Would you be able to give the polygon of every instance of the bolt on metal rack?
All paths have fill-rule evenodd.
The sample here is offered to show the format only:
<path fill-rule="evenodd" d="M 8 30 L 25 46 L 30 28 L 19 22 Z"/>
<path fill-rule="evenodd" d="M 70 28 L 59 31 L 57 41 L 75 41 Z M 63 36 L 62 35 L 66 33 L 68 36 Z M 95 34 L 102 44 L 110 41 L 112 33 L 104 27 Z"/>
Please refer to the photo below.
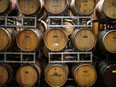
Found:
<path fill-rule="evenodd" d="M 7 16 L 0 16 L 1 19 L 4 19 L 0 21 L 0 27 L 9 28 L 14 28 L 14 27 L 19 28 L 23 28 L 26 29 L 24 28 L 32 29 L 36 29 L 37 23 L 36 25 L 37 21 L 37 18 L 35 17 L 31 17 L 19 16 L 21 17 L 17 16 L 11 16 L 5 15 Z M 0 62 L 11 63 L 35 63 L 36 57 L 36 52 L 35 51 L 31 52 L 25 52 L 19 51 L 13 52 L 15 51 L 11 52 L 5 51 L 4 52 L 0 52 Z M 28 24 L 28 22 L 29 20 L 33 22 L 32 25 Z M 15 58 L 11 60 L 11 56 L 12 58 L 14 55 Z M 17 25 L 17 22 L 20 22 L 20 25 Z M 21 20 L 16 20 L 19 19 Z M 8 23 L 11 22 L 10 24 Z M 30 57 L 31 55 L 31 59 Z"/>
<path fill-rule="evenodd" d="M 81 28 L 91 28 L 92 26 L 92 16 L 48 16 L 48 28 L 60 27 L 65 28 L 65 27 L 72 28 L 78 28 L 76 29 Z M 89 52 L 75 52 L 71 51 L 69 52 L 50 52 L 48 53 L 49 57 L 49 63 L 82 63 L 87 62 L 92 63 L 92 59 L 93 55 L 91 51 Z M 73 18 L 77 21 L 75 25 L 75 23 L 72 25 L 66 25 L 65 26 L 64 21 L 69 20 L 67 21 L 72 21 L 72 17 Z M 56 59 L 53 57 L 51 56 L 53 55 L 60 55 L 60 58 Z M 82 55 L 87 55 L 90 57 L 88 58 L 84 58 L 80 56 Z M 65 55 L 71 55 L 73 56 L 69 56 L 65 57 Z M 70 59 L 71 60 L 66 60 L 66 59 Z M 57 23 L 58 22 L 60 23 Z"/>

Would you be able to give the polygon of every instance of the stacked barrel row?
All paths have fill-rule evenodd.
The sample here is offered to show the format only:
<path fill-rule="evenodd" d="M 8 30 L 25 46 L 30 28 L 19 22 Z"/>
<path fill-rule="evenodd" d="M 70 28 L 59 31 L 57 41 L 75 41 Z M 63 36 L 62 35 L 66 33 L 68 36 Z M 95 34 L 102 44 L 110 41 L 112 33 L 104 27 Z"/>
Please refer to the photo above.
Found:
<path fill-rule="evenodd" d="M 48 61 L 48 53 L 51 52 L 64 52 L 68 50 L 69 49 L 73 49 L 74 52 L 85 52 L 92 51 L 94 55 L 98 57 L 98 58 L 102 57 L 101 55 L 107 54 L 112 56 L 115 57 L 116 49 L 116 33 L 115 26 L 116 16 L 115 9 L 116 9 L 115 5 L 116 1 L 114 0 L 59 0 L 0 0 L 0 15 L 2 16 L 6 16 L 35 17 L 38 19 L 36 25 L 37 23 L 36 29 L 26 28 L 17 28 L 0 27 L 0 51 L 5 52 L 3 51 L 7 51 L 15 52 L 16 51 L 21 52 L 19 51 L 26 52 L 34 52 L 38 54 L 39 50 L 41 55 L 42 54 L 41 58 L 36 57 L 37 61 L 39 59 L 44 59 Z M 112 63 L 102 62 L 102 59 L 98 59 L 100 60 L 93 61 L 93 63 L 92 64 L 88 63 L 82 63 L 72 64 L 71 69 L 69 68 L 68 64 L 62 63 L 64 64 L 48 64 L 45 69 L 45 66 L 44 68 L 45 70 L 42 69 L 44 63 L 46 63 L 45 61 L 41 62 L 41 61 L 37 62 L 34 64 L 25 64 L 19 67 L 15 76 L 18 83 L 22 86 L 32 86 L 39 82 L 42 76 L 50 86 L 63 86 L 66 82 L 70 73 L 71 73 L 72 77 L 79 86 L 91 86 L 96 83 L 97 78 L 97 70 L 100 76 L 101 80 L 108 86 L 114 87 L 116 86 L 115 81 L 115 76 L 114 76 L 116 72 L 115 70 L 116 68 L 115 61 Z M 59 27 L 51 28 L 47 26 L 48 20 L 49 22 L 48 16 L 91 16 L 93 15 L 94 16 L 92 22 L 93 23 L 92 28 L 86 27 L 78 27 L 74 28 L 68 27 Z M 5 63 L 1 63 L 0 70 L 0 75 L 2 76 L 0 84 L 2 86 L 8 83 L 12 80 L 13 74 L 13 69 L 11 69 L 10 65 Z M 63 20 L 65 26 L 66 25 L 72 25 L 78 22 L 76 20 L 75 18 L 71 18 L 70 20 L 68 19 Z M 12 26 L 13 25 L 20 25 L 21 19 L 17 18 L 15 23 L 10 22 L 16 20 L 11 20 L 8 24 Z M 57 20 L 59 19 L 54 19 L 53 23 L 51 24 L 62 24 Z M 28 20 L 27 24 L 33 25 L 33 21 L 32 20 Z M 96 71 L 95 67 L 94 62 L 98 62 L 99 63 Z M 0 23 L 2 24 L 4 21 L 4 19 L 0 17 Z M 107 25 L 109 25 L 111 29 L 107 29 Z M 59 59 L 59 56 L 55 56 L 55 59 Z M 106 61 L 107 61 L 106 58 L 102 58 Z M 86 58 L 85 55 L 84 58 Z M 44 73 L 44 77 L 43 76 Z"/>

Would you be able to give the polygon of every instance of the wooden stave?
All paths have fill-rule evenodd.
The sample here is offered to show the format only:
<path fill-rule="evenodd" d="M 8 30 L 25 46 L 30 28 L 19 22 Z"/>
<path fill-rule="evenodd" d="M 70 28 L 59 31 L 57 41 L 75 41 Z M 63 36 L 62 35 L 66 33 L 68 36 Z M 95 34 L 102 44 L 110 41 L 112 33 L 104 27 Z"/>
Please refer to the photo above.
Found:
<path fill-rule="evenodd" d="M 1 28 L 2 31 L 3 29 L 4 33 L 5 31 L 8 36 L 9 40 L 8 44 L 9 43 L 4 49 L 0 50 L 1 51 L 10 50 L 15 47 L 12 46 L 16 46 L 16 40 L 18 33 L 15 29 L 9 28 Z"/>
<path fill-rule="evenodd" d="M 23 15 L 26 16 L 35 16 L 39 17 L 39 15 L 42 15 L 42 11 L 44 6 L 43 0 L 39 0 L 39 2 L 38 2 L 40 6 L 36 12 L 28 14 L 22 11 L 19 6 L 19 2 L 20 0 L 17 1 L 18 7 L 18 8 Z"/>
<path fill-rule="evenodd" d="M 5 16 L 5 15 L 9 15 L 12 16 L 10 15 L 16 16 L 20 13 L 19 12 L 17 4 L 17 0 L 8 0 L 9 2 L 8 8 L 4 11 L 5 12 L 0 13 L 0 15 Z"/>
<path fill-rule="evenodd" d="M 102 82 L 105 83 L 106 85 L 110 87 L 115 87 L 116 85 L 115 82 L 114 82 L 114 84 L 111 83 L 109 83 L 109 81 L 107 81 L 106 77 L 107 75 L 106 75 L 108 71 L 111 67 L 116 67 L 116 64 L 114 63 L 107 62 L 104 60 L 99 62 L 99 64 L 98 64 L 98 70 L 100 71 L 98 73 L 100 77 L 100 79 Z M 112 76 L 109 76 L 112 77 Z M 108 75 L 110 75 L 108 74 Z M 115 69 L 115 68 L 114 68 Z M 115 78 L 114 78 L 115 79 Z M 115 81 L 115 80 L 114 81 Z"/>
<path fill-rule="evenodd" d="M 70 8 L 72 12 L 75 16 L 80 15 L 88 15 L 92 14 L 95 8 L 96 2 L 96 0 L 94 0 L 95 4 L 93 9 L 89 12 L 87 13 L 83 13 L 79 11 L 76 7 L 76 3 L 75 5 L 76 1 L 77 0 L 71 0 L 70 7 Z"/>
<path fill-rule="evenodd" d="M 37 37 L 39 42 L 38 43 L 36 46 L 37 47 L 29 50 L 27 50 L 23 48 L 19 45 L 19 40 L 18 42 L 19 39 L 19 35 L 18 38 L 16 40 L 17 46 L 23 51 L 32 52 L 30 51 L 35 51 L 39 50 L 39 49 L 41 46 L 43 38 L 43 34 L 41 33 L 42 32 L 37 29 L 27 29 L 28 30 L 33 32 L 33 34 L 34 32 Z M 22 30 L 19 34 L 24 31 L 26 31 L 26 29 L 25 30 Z"/>
<path fill-rule="evenodd" d="M 82 29 L 77 29 L 72 33 L 71 37 L 71 41 L 74 47 L 78 50 L 83 51 L 87 51 L 91 50 L 95 47 L 96 43 L 96 41 L 97 41 L 95 36 L 93 32 L 90 28 L 80 28 Z M 86 29 L 90 31 L 94 36 L 95 41 L 94 42 L 93 46 L 91 46 L 91 48 L 85 50 L 84 48 L 84 50 L 81 48 L 77 47 L 75 43 L 74 42 L 74 38 L 77 33 L 82 30 L 86 30 Z"/>
<path fill-rule="evenodd" d="M 97 4 L 95 8 L 95 12 L 96 16 L 99 21 L 99 22 L 103 23 L 108 22 L 109 23 L 116 20 L 116 18 L 112 18 L 107 16 L 104 12 L 103 8 L 105 0 L 100 0 Z"/>
<path fill-rule="evenodd" d="M 115 32 L 116 30 L 105 30 L 99 33 L 97 43 L 101 50 L 108 53 L 116 53 L 116 52 L 112 52 L 112 51 L 107 49 L 104 45 L 104 40 L 107 35 L 112 32 Z"/>
<path fill-rule="evenodd" d="M 86 63 L 82 64 L 74 64 L 72 67 L 72 73 L 76 83 L 80 86 L 87 86 L 87 87 L 91 86 L 96 82 L 97 78 L 97 74 L 96 70 L 92 64 L 86 64 L 88 63 L 84 64 Z M 91 84 L 87 85 L 82 84 L 77 81 L 76 80 L 75 75 L 73 74 L 75 74 L 77 69 L 83 66 L 87 66 L 86 65 L 91 67 L 95 72 L 96 76 L 94 80 Z"/>
<path fill-rule="evenodd" d="M 29 86 L 30 87 L 35 85 L 33 84 L 36 84 L 38 81 L 39 83 L 39 81 L 41 78 L 42 73 L 42 69 L 40 63 L 38 62 L 34 64 L 25 64 L 19 67 L 18 71 L 17 69 L 16 77 L 16 81 L 22 86 Z M 25 85 L 27 84 L 21 84 L 23 83 L 19 81 L 18 78 L 18 72 L 20 69 L 21 68 L 26 66 L 29 66 L 33 68 L 36 72 L 37 76 L 37 80 L 34 82 L 36 83 L 34 83 L 30 85 L 29 84 Z"/>
<path fill-rule="evenodd" d="M 46 12 L 50 15 L 61 15 L 61 14 L 66 12 L 67 11 L 69 6 L 67 5 L 69 5 L 68 0 L 65 0 L 67 4 L 64 9 L 64 10 L 61 11 L 57 13 L 50 12 L 47 8 L 45 2 L 46 4 L 46 0 L 44 0 L 44 7 Z"/>
<path fill-rule="evenodd" d="M 4 67 L 4 69 L 6 69 L 8 76 L 7 80 L 4 84 L 0 84 L 0 86 L 3 86 L 11 82 L 13 78 L 13 72 L 14 74 L 13 69 L 9 64 L 4 63 L 0 63 L 0 66 Z"/>
<path fill-rule="evenodd" d="M 54 29 L 50 29 L 45 32 L 44 38 L 44 42 L 47 48 L 52 51 L 59 51 L 65 48 L 65 47 L 68 42 L 68 37 L 65 31 L 60 28 L 52 28 Z M 48 33 L 52 30 L 58 30 L 62 31 L 65 36 L 66 41 L 67 40 L 65 44 L 62 48 L 54 50 L 49 47 L 48 46 L 46 43 L 45 39 L 47 34 Z"/>
<path fill-rule="evenodd" d="M 53 67 L 56 66 L 57 66 L 64 69 L 67 73 L 66 79 L 61 85 L 57 85 L 58 87 L 64 85 L 65 84 L 68 77 L 68 71 L 69 73 L 68 65 L 66 64 L 49 64 L 46 66 L 45 73 L 45 79 L 47 83 L 51 86 L 55 86 L 51 84 L 50 84 L 46 78 L 46 74 L 47 70 L 48 70 Z"/>

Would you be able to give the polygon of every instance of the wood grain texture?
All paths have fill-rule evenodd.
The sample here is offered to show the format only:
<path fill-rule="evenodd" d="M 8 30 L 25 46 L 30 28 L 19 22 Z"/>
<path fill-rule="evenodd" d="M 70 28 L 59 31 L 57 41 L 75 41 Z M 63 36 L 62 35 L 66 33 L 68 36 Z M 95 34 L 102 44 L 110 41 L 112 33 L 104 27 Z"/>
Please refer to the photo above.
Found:
<path fill-rule="evenodd" d="M 16 38 L 17 34 L 15 30 L 10 28 L 0 28 L 0 51 L 8 50 L 9 49 L 14 45 L 15 46 L 14 44 L 16 43 L 14 43 Z"/>
<path fill-rule="evenodd" d="M 29 65 L 24 65 L 19 68 L 16 74 L 16 79 L 18 83 L 22 86 L 29 86 L 29 87 L 34 85 L 34 84 L 38 82 L 41 76 L 41 70 L 39 66 L 37 64 L 31 65 L 27 64 Z"/>
<path fill-rule="evenodd" d="M 66 65 L 62 64 L 50 64 L 46 67 L 45 74 L 45 78 L 47 82 L 50 86 L 61 86 L 66 82 L 68 74 L 68 69 Z"/>
<path fill-rule="evenodd" d="M 87 86 L 92 86 L 95 82 L 97 78 L 96 70 L 95 69 L 92 65 L 87 64 L 83 64 L 81 65 L 76 67 L 75 71 L 74 69 L 73 75 L 75 79 L 75 80 L 79 85 L 83 87 L 84 86 L 89 87 Z"/>
<path fill-rule="evenodd" d="M 51 29 L 46 32 L 44 38 L 44 42 L 47 48 L 51 50 L 52 51 L 60 51 L 61 50 L 66 46 L 68 39 L 67 35 L 64 30 L 56 28 L 52 29 Z"/>
<path fill-rule="evenodd" d="M 102 8 L 105 15 L 110 18 L 115 19 L 116 19 L 116 10 L 115 12 L 116 8 L 116 0 L 104 0 L 103 7 L 104 8 Z"/>
<path fill-rule="evenodd" d="M 96 42 L 96 38 L 94 34 L 91 30 L 92 29 L 81 28 L 83 29 L 76 29 L 73 33 L 71 37 L 72 42 L 75 48 L 81 50 L 82 51 L 86 51 L 90 50 L 95 46 Z"/>
<path fill-rule="evenodd" d="M 24 51 L 31 51 L 38 50 L 40 48 L 42 41 L 43 37 L 41 32 L 37 29 L 24 29 L 26 30 L 22 30 L 19 34 L 17 40 L 17 44 L 20 49 Z"/>
<path fill-rule="evenodd" d="M 18 6 L 22 14 L 23 13 L 25 15 L 32 15 L 37 13 L 41 13 L 39 12 L 41 11 L 43 7 L 43 3 L 42 0 L 18 0 L 17 4 L 18 2 Z"/>
<path fill-rule="evenodd" d="M 47 11 L 48 12 L 52 14 L 60 14 L 66 10 L 67 8 L 68 3 L 67 0 L 44 0 L 44 4 Z"/>
<path fill-rule="evenodd" d="M 95 0 L 75 0 L 76 7 L 80 13 L 85 13 L 85 14 L 90 12 L 94 9 L 95 5 L 96 5 Z"/>
<path fill-rule="evenodd" d="M 74 29 L 74 28 L 69 27 L 65 27 L 64 29 L 67 34 L 67 35 L 71 35 L 73 33 Z M 68 21 L 64 21 L 63 24 L 68 26 L 72 26 L 74 24 L 72 22 Z"/>
<path fill-rule="evenodd" d="M 115 46 L 116 42 L 116 30 L 105 30 L 103 31 L 99 34 L 98 41 L 101 48 L 101 50 L 102 50 L 112 53 L 116 53 L 116 44 Z"/>
<path fill-rule="evenodd" d="M 93 12 L 96 5 L 96 0 L 71 0 L 71 2 L 70 7 L 72 12 L 75 16 L 79 14 L 84 15 L 89 15 Z"/>
<path fill-rule="evenodd" d="M 0 14 L 6 12 L 8 10 L 10 2 L 9 0 L 0 0 L 0 8 L 3 8 L 1 9 L 0 10 Z"/>
<path fill-rule="evenodd" d="M 13 68 L 8 64 L 2 64 L 1 62 L 0 67 L 0 87 L 1 87 L 7 84 L 12 80 L 13 74 Z"/>

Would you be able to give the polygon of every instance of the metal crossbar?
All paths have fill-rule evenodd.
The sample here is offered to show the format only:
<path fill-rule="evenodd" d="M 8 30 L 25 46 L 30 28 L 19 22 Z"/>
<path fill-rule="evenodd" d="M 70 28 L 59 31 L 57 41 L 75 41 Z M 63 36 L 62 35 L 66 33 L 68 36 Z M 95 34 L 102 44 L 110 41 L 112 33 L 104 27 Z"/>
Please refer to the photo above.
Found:
<path fill-rule="evenodd" d="M 73 27 L 71 28 L 78 27 L 92 27 L 92 17 L 90 16 L 48 16 L 48 27 Z M 72 21 L 72 18 L 76 19 L 74 20 L 78 22 L 75 24 L 75 23 L 72 25 L 64 25 L 64 21 L 67 19 L 69 20 L 67 21 Z M 53 19 L 54 21 L 55 19 L 59 20 L 60 24 L 58 24 L 52 23 Z"/>
<path fill-rule="evenodd" d="M 0 62 L 11 63 L 35 63 L 36 58 L 36 54 L 34 52 L 32 53 L 18 52 L 0 52 Z M 15 59 L 11 60 L 11 59 L 14 55 Z M 32 59 L 30 60 L 29 61 L 30 55 Z M 24 60 L 25 57 L 23 56 L 27 56 L 26 60 L 25 58 Z M 16 57 L 15 58 L 15 56 L 16 56 Z"/>
<path fill-rule="evenodd" d="M 92 52 L 49 52 L 49 63 L 76 63 L 87 62 L 92 63 L 92 56 L 93 58 Z M 60 57 L 57 61 L 56 59 L 55 61 L 56 57 L 54 59 L 53 54 L 54 56 L 57 55 L 55 56 L 60 55 Z M 90 56 L 88 58 L 84 57 L 81 57 L 81 55 Z M 69 54 L 69 55 L 73 55 L 71 56 L 65 56 Z M 68 60 L 64 59 L 67 57 L 67 59 L 70 59 Z"/>
<path fill-rule="evenodd" d="M 0 24 L 0 27 L 8 27 L 12 28 L 16 27 L 21 28 L 34 28 L 35 29 L 37 25 L 37 18 L 36 17 L 32 17 L 18 16 L 0 16 L 0 18 L 3 18 L 4 20 L 3 24 Z M 32 20 L 33 24 L 33 25 L 28 24 L 27 21 L 28 20 Z M 17 20 L 15 19 L 20 19 L 19 22 L 20 20 L 20 25 L 17 25 Z M 9 21 L 13 23 L 12 25 L 8 24 Z M 14 20 L 11 20 L 12 19 Z"/>

